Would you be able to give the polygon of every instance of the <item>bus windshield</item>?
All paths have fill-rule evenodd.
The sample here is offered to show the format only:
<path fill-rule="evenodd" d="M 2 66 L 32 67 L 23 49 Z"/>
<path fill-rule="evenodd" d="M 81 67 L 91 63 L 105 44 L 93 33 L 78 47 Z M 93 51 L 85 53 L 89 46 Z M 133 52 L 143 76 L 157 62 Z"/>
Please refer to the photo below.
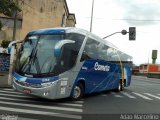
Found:
<path fill-rule="evenodd" d="M 61 60 L 57 60 L 57 59 L 54 55 L 54 48 L 57 42 L 64 39 L 64 35 L 34 35 L 27 37 L 24 42 L 21 46 L 20 51 L 19 49 L 18 57 L 16 63 L 16 71 L 21 74 L 38 75 L 38 76 L 42 74 L 47 74 L 52 73 L 56 74 L 57 70 L 56 71 L 56 66 L 59 62 Z M 62 61 L 60 64 L 63 65 Z"/>

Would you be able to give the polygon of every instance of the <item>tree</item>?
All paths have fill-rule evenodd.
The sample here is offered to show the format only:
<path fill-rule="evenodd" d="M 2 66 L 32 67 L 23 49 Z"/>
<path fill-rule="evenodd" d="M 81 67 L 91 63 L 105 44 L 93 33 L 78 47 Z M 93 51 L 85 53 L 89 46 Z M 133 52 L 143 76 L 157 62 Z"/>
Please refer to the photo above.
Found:
<path fill-rule="evenodd" d="M 13 16 L 15 11 L 19 11 L 20 12 L 21 11 L 17 4 L 12 0 L 0 0 L 0 13 L 4 14 L 4 15 L 12 17 Z"/>

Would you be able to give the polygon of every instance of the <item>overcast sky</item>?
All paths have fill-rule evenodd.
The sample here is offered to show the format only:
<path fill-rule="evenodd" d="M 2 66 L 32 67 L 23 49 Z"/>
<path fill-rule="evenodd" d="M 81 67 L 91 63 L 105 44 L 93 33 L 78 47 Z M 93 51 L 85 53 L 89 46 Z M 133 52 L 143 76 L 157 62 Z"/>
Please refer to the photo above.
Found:
<path fill-rule="evenodd" d="M 94 0 L 94 12 L 93 19 L 92 32 L 101 37 L 104 37 L 114 32 L 118 32 L 125 28 L 128 32 L 128 27 L 136 27 L 137 31 L 136 41 L 129 41 L 128 39 L 128 35 L 122 36 L 124 35 L 118 34 L 117 34 L 106 39 L 114 44 L 123 51 L 132 56 L 133 56 L 133 62 L 136 64 L 148 63 L 148 60 L 151 64 L 152 60 L 151 58 L 152 50 L 154 49 L 158 50 L 158 59 L 155 61 L 160 64 L 160 1 L 158 0 Z M 77 22 L 76 27 L 85 29 L 89 31 L 90 29 L 91 8 L 92 4 L 92 0 L 67 0 L 68 5 L 70 13 L 75 13 Z"/>

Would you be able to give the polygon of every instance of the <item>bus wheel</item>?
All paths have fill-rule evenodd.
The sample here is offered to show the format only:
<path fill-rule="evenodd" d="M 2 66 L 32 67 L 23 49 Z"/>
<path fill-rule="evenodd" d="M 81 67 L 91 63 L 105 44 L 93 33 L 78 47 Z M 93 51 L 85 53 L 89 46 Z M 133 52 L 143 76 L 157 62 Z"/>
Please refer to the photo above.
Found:
<path fill-rule="evenodd" d="M 78 100 L 82 98 L 84 93 L 84 89 L 82 84 L 80 83 L 78 83 L 74 88 L 73 94 L 72 97 L 73 100 Z"/>
<path fill-rule="evenodd" d="M 117 90 L 116 91 L 118 92 L 123 91 L 124 87 L 124 83 L 122 83 L 122 80 L 120 80 L 118 86 Z"/>

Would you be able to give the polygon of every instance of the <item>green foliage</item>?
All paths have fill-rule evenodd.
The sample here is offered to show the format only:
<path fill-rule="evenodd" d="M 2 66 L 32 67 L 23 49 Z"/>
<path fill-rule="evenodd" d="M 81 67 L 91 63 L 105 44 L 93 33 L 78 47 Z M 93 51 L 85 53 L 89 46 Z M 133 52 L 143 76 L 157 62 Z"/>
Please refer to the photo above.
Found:
<path fill-rule="evenodd" d="M 7 16 L 11 16 L 9 17 L 13 16 L 13 15 L 16 10 L 21 11 L 17 4 L 12 0 L 0 0 L 0 13 L 1 13 Z"/>
<path fill-rule="evenodd" d="M 8 46 L 11 41 L 5 40 L 3 40 L 1 44 L 1 45 L 3 48 L 7 48 Z"/>

